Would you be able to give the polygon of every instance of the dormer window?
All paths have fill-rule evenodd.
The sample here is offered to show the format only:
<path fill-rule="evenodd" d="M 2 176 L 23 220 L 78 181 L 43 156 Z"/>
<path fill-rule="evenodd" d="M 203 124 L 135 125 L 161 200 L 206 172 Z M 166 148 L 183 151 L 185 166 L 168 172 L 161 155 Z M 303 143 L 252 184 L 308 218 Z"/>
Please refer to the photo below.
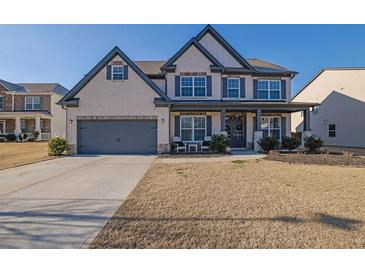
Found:
<path fill-rule="evenodd" d="M 124 67 L 122 66 L 114 66 L 116 65 L 112 66 L 112 80 L 121 81 L 119 80 L 124 80 Z"/>
<path fill-rule="evenodd" d="M 207 91 L 206 84 L 206 77 L 204 76 L 182 76 L 181 79 L 181 88 L 180 93 L 181 97 L 206 97 L 206 89 Z"/>

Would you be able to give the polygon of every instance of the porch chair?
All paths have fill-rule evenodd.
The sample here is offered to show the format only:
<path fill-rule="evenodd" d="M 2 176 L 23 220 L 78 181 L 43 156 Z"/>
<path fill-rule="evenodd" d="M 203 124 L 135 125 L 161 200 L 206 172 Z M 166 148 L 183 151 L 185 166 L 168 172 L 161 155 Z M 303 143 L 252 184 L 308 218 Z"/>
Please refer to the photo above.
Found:
<path fill-rule="evenodd" d="M 201 151 L 208 150 L 206 151 L 210 151 L 210 146 L 212 139 L 210 136 L 206 136 L 204 139 L 204 140 L 201 146 Z"/>
<path fill-rule="evenodd" d="M 175 136 L 174 138 L 173 136 L 173 141 L 172 146 L 173 150 L 174 150 L 178 153 L 182 150 L 184 152 L 188 151 L 187 150 L 186 144 L 185 144 L 181 141 L 180 137 Z"/>

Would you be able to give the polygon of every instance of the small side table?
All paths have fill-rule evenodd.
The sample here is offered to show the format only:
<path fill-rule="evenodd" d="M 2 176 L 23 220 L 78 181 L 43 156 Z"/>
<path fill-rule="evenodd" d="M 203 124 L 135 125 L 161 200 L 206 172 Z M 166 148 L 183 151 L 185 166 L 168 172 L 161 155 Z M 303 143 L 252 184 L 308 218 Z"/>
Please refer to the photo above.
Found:
<path fill-rule="evenodd" d="M 188 144 L 188 151 L 191 152 L 192 152 L 191 149 L 194 148 L 195 148 L 195 151 L 193 152 L 198 152 L 198 144 Z"/>

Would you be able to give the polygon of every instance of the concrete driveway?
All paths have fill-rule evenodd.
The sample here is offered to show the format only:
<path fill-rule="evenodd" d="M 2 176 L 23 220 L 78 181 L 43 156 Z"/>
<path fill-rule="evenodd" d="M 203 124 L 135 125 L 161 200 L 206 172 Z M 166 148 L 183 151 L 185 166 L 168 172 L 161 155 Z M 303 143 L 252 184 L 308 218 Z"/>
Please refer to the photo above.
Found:
<path fill-rule="evenodd" d="M 76 248 L 87 247 L 92 240 L 142 177 L 156 156 L 89 156 L 81 157 L 77 156 L 57 159 L 0 171 L 0 248 Z"/>

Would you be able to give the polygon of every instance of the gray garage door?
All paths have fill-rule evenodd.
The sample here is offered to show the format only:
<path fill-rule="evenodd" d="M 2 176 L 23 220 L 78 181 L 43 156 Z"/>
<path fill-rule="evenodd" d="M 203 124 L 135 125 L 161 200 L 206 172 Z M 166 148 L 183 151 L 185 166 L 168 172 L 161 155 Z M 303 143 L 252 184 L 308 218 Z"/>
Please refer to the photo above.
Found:
<path fill-rule="evenodd" d="M 153 154 L 157 152 L 157 120 L 78 120 L 78 153 L 81 154 Z"/>

